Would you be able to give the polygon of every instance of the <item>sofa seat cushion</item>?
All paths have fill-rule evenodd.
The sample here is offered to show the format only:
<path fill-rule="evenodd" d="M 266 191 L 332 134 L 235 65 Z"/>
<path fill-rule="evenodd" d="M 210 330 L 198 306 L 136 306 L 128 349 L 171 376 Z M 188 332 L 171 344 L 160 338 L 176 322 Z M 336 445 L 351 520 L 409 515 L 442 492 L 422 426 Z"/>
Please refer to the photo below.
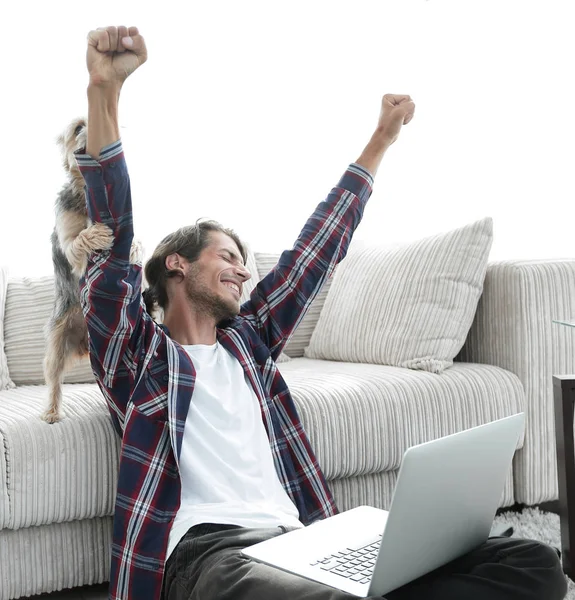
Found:
<path fill-rule="evenodd" d="M 46 406 L 47 386 L 24 386 L 0 392 L 0 451 L 2 451 L 0 481 L 0 529 L 14 529 L 51 523 L 111 515 L 113 511 L 119 460 L 119 438 L 113 428 L 104 398 L 96 384 L 63 384 L 63 409 L 66 417 L 60 422 L 50 426 L 39 417 Z"/>
<path fill-rule="evenodd" d="M 307 433 L 326 478 L 331 479 L 389 471 L 399 468 L 404 452 L 408 447 L 523 411 L 525 404 L 524 390 L 518 377 L 509 371 L 490 365 L 459 363 L 439 374 L 388 366 L 337 362 L 298 358 L 279 366 L 280 370 L 290 389 Z M 522 437 L 517 447 L 522 447 Z"/>
<path fill-rule="evenodd" d="M 524 391 L 516 375 L 497 367 L 477 364 L 457 363 L 441 375 L 389 366 L 344 363 L 298 358 L 279 366 L 290 388 L 309 437 L 328 480 L 396 470 L 407 447 L 518 412 L 524 409 Z M 43 386 L 25 386 L 0 391 L 0 530 L 111 515 L 116 491 L 120 441 L 112 426 L 104 398 L 96 384 L 64 384 L 63 389 L 63 409 L 66 417 L 59 423 L 49 426 L 39 416 L 45 407 L 47 388 Z"/>

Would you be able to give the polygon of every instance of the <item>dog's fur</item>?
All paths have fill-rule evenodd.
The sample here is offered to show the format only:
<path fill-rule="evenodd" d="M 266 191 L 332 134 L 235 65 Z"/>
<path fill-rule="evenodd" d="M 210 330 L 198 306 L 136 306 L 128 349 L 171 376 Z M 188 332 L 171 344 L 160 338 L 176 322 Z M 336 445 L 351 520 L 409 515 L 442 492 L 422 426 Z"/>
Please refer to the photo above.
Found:
<path fill-rule="evenodd" d="M 44 359 L 44 377 L 49 390 L 49 406 L 41 417 L 49 423 L 55 423 L 61 419 L 62 382 L 65 371 L 79 359 L 86 358 L 89 353 L 88 333 L 79 298 L 79 282 L 87 267 L 88 256 L 93 252 L 110 249 L 113 241 L 113 232 L 106 225 L 91 222 L 87 215 L 83 177 L 78 168 L 73 152 L 86 149 L 87 125 L 85 118 L 77 118 L 72 121 L 57 140 L 62 152 L 63 164 L 68 176 L 68 180 L 58 195 L 55 204 L 55 227 L 51 236 L 55 291 L 53 313 L 46 327 L 46 353 Z M 142 247 L 136 240 L 132 245 L 130 263 L 142 263 Z"/>

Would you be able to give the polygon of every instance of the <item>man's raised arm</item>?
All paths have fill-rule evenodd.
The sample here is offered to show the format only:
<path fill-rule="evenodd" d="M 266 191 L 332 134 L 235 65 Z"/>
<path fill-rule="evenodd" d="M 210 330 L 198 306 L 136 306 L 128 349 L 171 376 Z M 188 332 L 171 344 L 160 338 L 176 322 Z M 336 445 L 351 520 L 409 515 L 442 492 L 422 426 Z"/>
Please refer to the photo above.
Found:
<path fill-rule="evenodd" d="M 372 191 L 373 179 L 388 148 L 396 141 L 403 126 L 411 121 L 416 107 L 409 95 L 386 94 L 383 98 L 377 127 L 358 160 L 350 166 L 324 201 L 320 203 L 303 228 L 292 249 L 282 253 L 277 266 L 258 284 L 252 293 L 249 301 L 242 305 L 241 315 L 250 322 L 271 352 L 272 358 L 276 359 L 305 314 L 313 300 L 338 263 L 345 257 L 353 234 L 362 219 L 363 211 Z M 301 186 L 295 186 L 295 192 L 301 194 Z"/>
<path fill-rule="evenodd" d="M 133 227 L 130 182 L 119 133 L 118 120 L 118 105 L 120 92 L 125 79 L 146 60 L 147 54 L 144 40 L 135 27 L 110 27 L 89 32 L 88 38 L 87 65 L 89 74 L 87 144 L 86 153 L 75 155 L 86 184 L 86 208 L 92 225 L 81 233 L 85 236 L 97 236 L 107 242 L 98 246 L 107 249 L 90 254 L 85 275 L 80 282 L 80 299 L 89 334 L 91 364 L 118 430 L 122 429 L 127 403 L 131 396 L 137 376 L 142 367 L 140 358 L 154 339 L 156 326 L 144 309 L 141 293 L 142 266 L 130 262 L 133 239 Z"/>

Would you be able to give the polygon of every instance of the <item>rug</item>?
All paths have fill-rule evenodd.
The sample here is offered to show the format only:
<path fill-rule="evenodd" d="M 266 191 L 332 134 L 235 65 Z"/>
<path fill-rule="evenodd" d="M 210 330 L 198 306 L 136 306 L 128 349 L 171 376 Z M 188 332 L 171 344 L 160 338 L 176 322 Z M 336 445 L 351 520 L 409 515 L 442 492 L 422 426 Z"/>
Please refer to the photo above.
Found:
<path fill-rule="evenodd" d="M 508 512 L 496 517 L 492 533 L 499 533 L 509 526 L 513 527 L 513 532 L 512 537 L 517 537 L 531 539 L 543 542 L 560 549 L 560 533 L 559 516 L 553 513 L 543 512 L 536 508 L 528 508 L 520 512 Z M 569 579 L 569 586 L 566 600 L 575 600 L 575 583 Z"/>

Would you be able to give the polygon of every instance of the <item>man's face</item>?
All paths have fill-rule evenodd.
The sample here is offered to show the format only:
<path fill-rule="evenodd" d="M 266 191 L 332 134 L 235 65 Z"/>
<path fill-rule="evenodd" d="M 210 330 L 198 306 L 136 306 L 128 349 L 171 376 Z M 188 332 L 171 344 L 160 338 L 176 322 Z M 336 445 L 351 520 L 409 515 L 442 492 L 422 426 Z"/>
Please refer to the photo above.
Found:
<path fill-rule="evenodd" d="M 194 306 L 210 314 L 217 322 L 237 316 L 240 309 L 240 298 L 243 288 L 243 283 L 252 276 L 245 268 L 241 254 L 234 240 L 222 232 L 210 232 L 210 241 L 201 253 L 197 261 L 193 263 L 186 277 L 186 291 L 190 300 Z"/>

